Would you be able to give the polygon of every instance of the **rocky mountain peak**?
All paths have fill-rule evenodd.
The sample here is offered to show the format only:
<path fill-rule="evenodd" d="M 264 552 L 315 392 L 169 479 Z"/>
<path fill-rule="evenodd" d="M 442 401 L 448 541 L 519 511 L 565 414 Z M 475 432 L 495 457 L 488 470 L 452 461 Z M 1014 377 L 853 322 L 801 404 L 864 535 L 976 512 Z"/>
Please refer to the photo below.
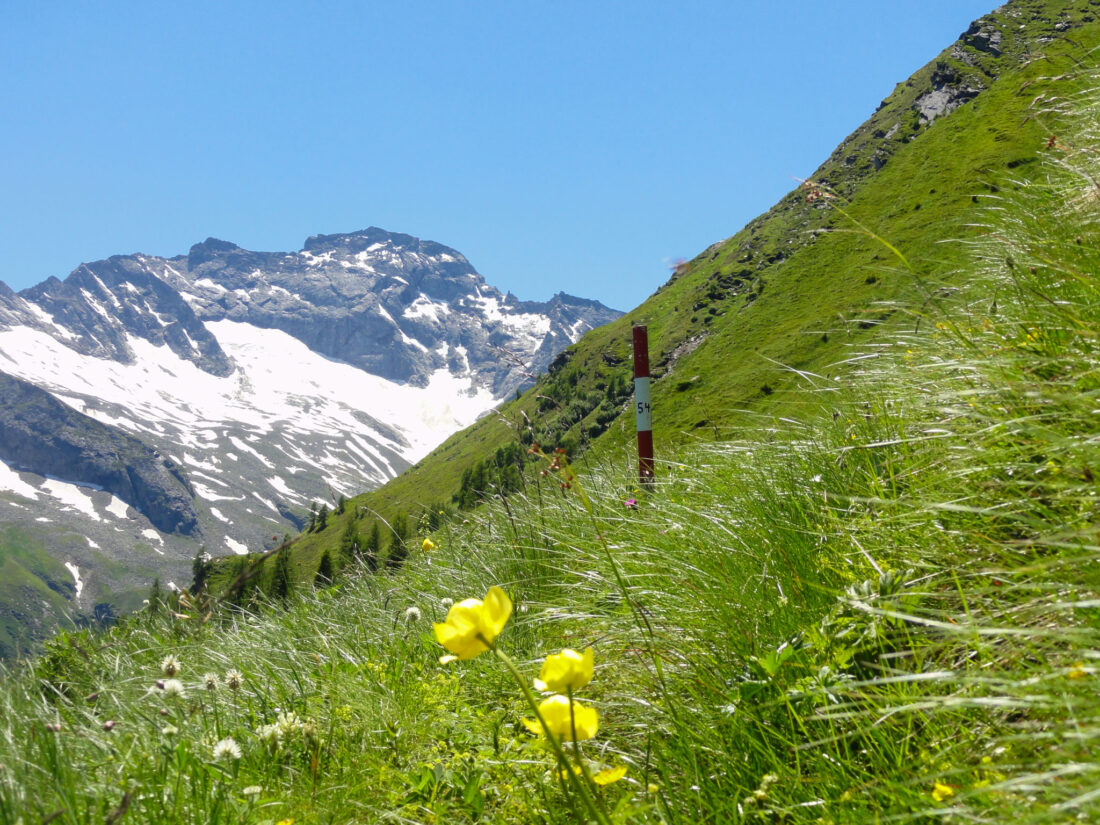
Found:
<path fill-rule="evenodd" d="M 233 368 L 219 345 L 177 290 L 149 270 L 143 256 L 119 256 L 80 265 L 63 282 L 53 278 L 19 293 L 8 305 L 14 312 L 8 313 L 7 324 L 20 323 L 46 333 L 78 352 L 125 363 L 134 362 L 131 338 L 142 338 L 156 346 L 167 346 L 174 352 L 215 375 L 229 375 Z"/>
<path fill-rule="evenodd" d="M 81 576 L 85 606 L 155 575 L 184 576 L 201 541 L 216 555 L 262 549 L 288 529 L 297 529 L 310 505 L 384 483 L 544 369 L 555 355 L 590 329 L 620 315 L 598 303 L 559 294 L 548 302 L 520 301 L 488 284 L 461 253 L 444 245 L 372 227 L 359 232 L 311 236 L 299 252 L 255 252 L 212 237 L 174 258 L 126 254 L 80 265 L 63 281 L 53 278 L 19 293 L 0 288 L 0 415 L 0 520 L 40 535 L 69 571 Z"/>
<path fill-rule="evenodd" d="M 402 233 L 394 233 L 372 226 L 365 229 L 347 233 L 313 235 L 306 239 L 302 251 L 317 254 L 329 251 L 345 251 L 353 254 L 364 251 L 375 245 L 386 246 L 395 249 L 406 248 L 419 253 L 422 247 L 429 246 L 447 249 L 441 245 L 430 241 L 424 241 L 414 236 Z M 450 250 L 455 255 L 459 255 L 454 250 Z"/>
<path fill-rule="evenodd" d="M 193 269 L 204 263 L 227 253 L 242 250 L 239 246 L 231 242 L 225 241 L 209 236 L 205 241 L 193 245 L 190 249 L 187 257 L 189 269 Z"/>

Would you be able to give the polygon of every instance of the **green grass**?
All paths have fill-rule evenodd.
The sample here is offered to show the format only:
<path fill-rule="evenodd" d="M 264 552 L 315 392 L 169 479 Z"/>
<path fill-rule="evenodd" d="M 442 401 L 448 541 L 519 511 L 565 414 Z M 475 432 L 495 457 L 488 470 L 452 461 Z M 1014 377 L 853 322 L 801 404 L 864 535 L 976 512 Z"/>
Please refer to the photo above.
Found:
<path fill-rule="evenodd" d="M 51 634 L 60 624 L 58 617 L 69 612 L 71 598 L 75 591 L 72 574 L 49 551 L 43 537 L 11 525 L 0 525 L 0 602 L 8 607 L 0 613 L 0 658 L 12 658 L 33 649 L 35 641 Z M 53 531 L 54 538 L 61 542 L 76 540 Z"/>
<path fill-rule="evenodd" d="M 1100 588 L 1096 411 L 1100 406 L 1097 205 L 1100 201 L 1100 92 L 1070 93 L 1042 106 L 1059 144 L 1022 179 L 1000 178 L 995 199 L 971 217 L 977 228 L 933 249 L 900 244 L 918 272 L 944 254 L 959 262 L 956 290 L 919 309 L 922 321 L 850 343 L 844 383 L 806 388 L 799 420 L 744 414 L 733 438 L 700 440 L 665 458 L 657 486 L 637 491 L 628 455 L 609 448 L 531 478 L 524 490 L 446 521 L 401 569 L 387 574 L 348 568 L 335 587 L 311 592 L 302 579 L 289 605 L 212 613 L 189 606 L 143 614 L 108 632 L 61 636 L 34 662 L 9 672 L 0 692 L 0 821 L 191 823 L 360 822 L 1014 822 L 1095 821 L 1100 814 L 1096 749 L 1100 727 Z M 599 731 L 581 750 L 594 769 L 625 765 L 626 777 L 603 788 L 561 780 L 555 757 L 522 722 L 532 714 L 504 663 L 488 653 L 443 667 L 430 624 L 447 616 L 446 599 L 481 598 L 492 585 L 505 588 L 516 608 L 496 643 L 528 681 L 562 647 L 594 649 L 597 670 L 579 699 L 600 713 Z M 168 655 L 179 657 L 183 697 L 155 686 Z M 214 748 L 230 736 L 242 754 L 217 761 Z M 244 673 L 240 690 L 225 685 L 229 669 Z"/>

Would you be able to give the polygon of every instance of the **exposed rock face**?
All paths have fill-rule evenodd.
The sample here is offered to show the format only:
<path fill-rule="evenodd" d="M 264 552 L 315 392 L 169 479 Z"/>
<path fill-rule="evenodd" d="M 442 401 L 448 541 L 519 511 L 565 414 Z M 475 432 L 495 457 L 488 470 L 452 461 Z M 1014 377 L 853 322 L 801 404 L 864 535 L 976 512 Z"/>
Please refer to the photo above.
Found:
<path fill-rule="evenodd" d="M 919 113 L 922 124 L 927 124 L 944 114 L 948 114 L 960 106 L 978 96 L 983 87 L 972 78 L 967 82 L 946 63 L 940 62 L 931 75 L 931 90 L 917 98 L 914 107 Z"/>
<path fill-rule="evenodd" d="M 78 412 L 57 400 L 47 392 L 25 381 L 0 373 L 0 458 L 11 467 L 105 490 L 130 504 L 146 516 L 156 528 L 166 533 L 199 534 L 198 518 L 192 503 L 194 491 L 181 468 L 135 438 Z"/>
<path fill-rule="evenodd" d="M 959 38 L 963 43 L 980 51 L 986 52 L 994 56 L 1000 56 L 1003 37 L 1002 32 L 985 19 L 974 22 Z"/>
<path fill-rule="evenodd" d="M 0 296 L 0 301 L 8 304 L 8 320 L 0 313 L 0 321 L 29 323 L 57 337 L 62 336 L 66 345 L 79 352 L 131 364 L 135 356 L 128 340 L 129 336 L 145 339 L 156 345 L 166 345 L 174 352 L 190 359 L 207 372 L 227 376 L 233 369 L 214 337 L 209 333 L 179 292 L 154 275 L 134 256 L 115 256 L 104 261 L 81 265 L 64 282 L 52 278 L 15 296 Z"/>
<path fill-rule="evenodd" d="M 958 40 L 920 70 L 896 85 L 894 91 L 881 102 L 874 116 L 845 139 L 825 163 L 812 176 L 812 180 L 829 186 L 836 194 L 851 195 L 865 177 L 883 168 L 900 146 L 918 138 L 935 121 L 977 98 L 1003 73 L 1029 58 L 1037 47 L 1092 19 L 1094 12 L 1086 7 L 1071 8 L 1069 3 L 1053 20 L 1049 6 L 1040 3 L 1010 2 L 972 23 Z M 822 201 L 815 208 L 827 208 Z"/>

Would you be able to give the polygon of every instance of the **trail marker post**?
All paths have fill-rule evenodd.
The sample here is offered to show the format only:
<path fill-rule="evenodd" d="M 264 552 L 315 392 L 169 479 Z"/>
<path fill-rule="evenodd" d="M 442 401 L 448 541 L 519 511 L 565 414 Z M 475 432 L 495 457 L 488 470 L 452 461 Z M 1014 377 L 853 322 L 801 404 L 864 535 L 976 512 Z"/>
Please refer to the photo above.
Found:
<path fill-rule="evenodd" d="M 654 452 L 652 430 L 652 413 L 650 401 L 650 375 L 648 345 L 648 330 L 646 325 L 636 325 L 632 327 L 633 337 L 634 389 L 640 482 L 644 485 L 651 485 L 654 480 Z"/>

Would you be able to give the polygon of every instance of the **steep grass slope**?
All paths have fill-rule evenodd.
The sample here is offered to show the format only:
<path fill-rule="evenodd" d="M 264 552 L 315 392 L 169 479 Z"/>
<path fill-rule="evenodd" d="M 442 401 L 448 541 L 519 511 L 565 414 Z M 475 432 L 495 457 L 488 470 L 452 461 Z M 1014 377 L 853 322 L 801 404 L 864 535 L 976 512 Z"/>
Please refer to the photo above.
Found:
<path fill-rule="evenodd" d="M 1053 129 L 1033 104 L 1051 92 L 1070 90 L 1100 39 L 1095 3 L 1016 0 L 975 22 L 959 40 L 899 86 L 811 177 L 815 188 L 799 187 L 731 238 L 718 242 L 687 263 L 654 296 L 619 320 L 593 331 L 563 353 L 528 392 L 453 437 L 396 480 L 353 500 L 348 516 L 332 520 L 326 532 L 304 534 L 295 545 L 295 572 L 309 582 L 325 551 L 338 559 L 338 541 L 352 517 L 363 531 L 375 518 L 384 526 L 402 511 L 416 515 L 452 506 L 464 476 L 510 445 L 565 446 L 574 457 L 587 449 L 586 461 L 630 460 L 621 449 L 632 442 L 630 325 L 645 322 L 650 330 L 655 435 L 659 458 L 686 443 L 734 438 L 763 419 L 802 419 L 829 404 L 830 393 L 849 381 L 851 352 L 914 327 L 956 286 L 965 255 L 961 245 L 940 243 L 943 239 L 972 237 L 980 231 L 970 226 L 1009 180 L 1028 181 Z M 921 251 L 911 271 L 883 244 L 869 243 L 866 228 L 902 249 Z"/>
<path fill-rule="evenodd" d="M 655 436 L 661 449 L 695 438 L 729 437 L 741 429 L 745 410 L 799 416 L 807 386 L 843 378 L 847 352 L 878 335 L 877 326 L 896 319 L 898 301 L 917 311 L 941 286 L 953 284 L 961 258 L 957 247 L 937 244 L 944 237 L 958 237 L 1007 173 L 1026 180 L 1049 128 L 1032 114 L 1032 101 L 1045 91 L 1041 78 L 1074 72 L 1100 39 L 1093 2 L 1013 1 L 976 22 L 961 39 L 895 89 L 869 120 L 857 129 L 811 177 L 838 198 L 807 199 L 808 189 L 798 188 L 731 238 L 713 245 L 688 263 L 655 295 L 618 321 L 589 333 L 522 397 L 448 441 L 404 475 L 368 495 L 362 503 L 384 514 L 452 499 L 464 471 L 508 442 L 520 440 L 530 421 L 534 440 L 548 447 L 586 445 L 607 449 L 628 443 L 634 428 L 629 405 L 631 324 L 647 323 L 656 380 L 653 390 Z M 900 247 L 923 250 L 917 277 L 903 270 L 887 249 L 867 243 L 833 207 L 835 203 Z M 950 110 L 926 123 L 937 100 Z M 794 370 L 806 370 L 823 376 L 807 383 Z"/>

